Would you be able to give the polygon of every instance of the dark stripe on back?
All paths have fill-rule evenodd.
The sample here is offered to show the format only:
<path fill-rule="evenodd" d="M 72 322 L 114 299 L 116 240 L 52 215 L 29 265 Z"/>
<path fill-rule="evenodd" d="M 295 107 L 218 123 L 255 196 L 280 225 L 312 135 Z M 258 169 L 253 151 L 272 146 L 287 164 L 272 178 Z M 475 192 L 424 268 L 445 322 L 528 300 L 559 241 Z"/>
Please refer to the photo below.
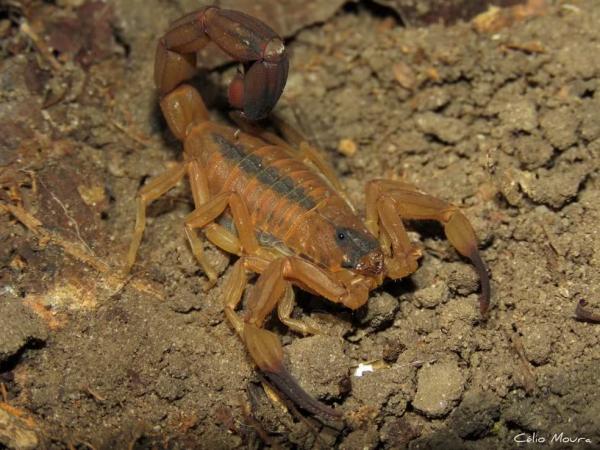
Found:
<path fill-rule="evenodd" d="M 248 153 L 242 146 L 238 146 L 230 142 L 220 135 L 216 133 L 211 134 L 213 140 L 218 146 L 223 157 L 241 169 L 244 173 L 250 177 L 258 179 L 261 183 L 278 194 L 286 197 L 293 202 L 308 210 L 316 206 L 316 204 L 305 189 L 301 188 L 291 177 L 282 175 L 277 168 L 270 166 L 265 167 L 265 165 L 262 158 L 253 153 Z"/>

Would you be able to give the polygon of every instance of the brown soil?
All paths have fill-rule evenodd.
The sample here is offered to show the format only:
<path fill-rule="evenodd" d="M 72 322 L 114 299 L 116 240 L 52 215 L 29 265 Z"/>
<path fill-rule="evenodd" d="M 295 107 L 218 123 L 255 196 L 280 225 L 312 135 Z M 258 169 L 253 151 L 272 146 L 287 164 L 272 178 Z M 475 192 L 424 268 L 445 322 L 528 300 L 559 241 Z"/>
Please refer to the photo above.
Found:
<path fill-rule="evenodd" d="M 600 448 L 600 391 L 598 387 L 600 325 L 578 321 L 573 314 L 578 300 L 587 299 L 589 310 L 600 311 L 600 203 L 600 11 L 595 0 L 556 3 L 539 16 L 485 34 L 469 24 L 408 29 L 397 25 L 382 9 L 359 6 L 344 9 L 325 23 L 302 30 L 290 40 L 291 67 L 288 85 L 276 113 L 297 125 L 328 155 L 354 203 L 363 206 L 365 181 L 374 178 L 404 178 L 427 192 L 461 206 L 475 227 L 492 277 L 493 305 L 488 322 L 479 320 L 478 281 L 470 264 L 455 253 L 436 224 L 414 224 L 411 236 L 426 249 L 419 271 L 406 280 L 388 283 L 372 294 L 368 307 L 354 313 L 303 294 L 293 315 L 316 323 L 324 334 L 305 338 L 285 329 L 275 319 L 267 325 L 282 337 L 289 369 L 308 392 L 346 412 L 346 424 L 324 424 L 313 418 L 301 419 L 267 397 L 244 348 L 225 319 L 221 307 L 223 281 L 229 276 L 232 258 L 207 244 L 206 249 L 222 275 L 217 286 L 204 293 L 202 273 L 186 242 L 181 221 L 191 208 L 189 189 L 183 184 L 153 205 L 133 278 L 124 284 L 117 276 L 133 225 L 136 189 L 179 157 L 181 146 L 170 137 L 158 111 L 152 76 L 154 42 L 171 20 L 199 5 L 192 1 L 114 0 L 105 4 L 87 2 L 88 12 L 72 20 L 78 0 L 39 4 L 28 29 L 19 28 L 19 8 L 8 5 L 0 22 L 1 47 L 0 96 L 0 378 L 4 403 L 18 409 L 0 408 L 0 445 L 15 446 L 15 434 L 2 433 L 4 420 L 10 420 L 28 444 L 56 448 L 343 448 L 515 448 L 515 439 L 538 439 L 526 448 L 546 448 L 555 434 L 582 440 L 577 444 L 552 442 L 552 448 Z M 209 75 L 215 87 L 226 83 L 236 68 L 226 67 Z M 41 36 L 49 36 L 57 52 L 45 55 Z M 359 363 L 373 363 L 374 371 L 354 376 Z M 43 225 L 26 222 L 35 216 Z"/>

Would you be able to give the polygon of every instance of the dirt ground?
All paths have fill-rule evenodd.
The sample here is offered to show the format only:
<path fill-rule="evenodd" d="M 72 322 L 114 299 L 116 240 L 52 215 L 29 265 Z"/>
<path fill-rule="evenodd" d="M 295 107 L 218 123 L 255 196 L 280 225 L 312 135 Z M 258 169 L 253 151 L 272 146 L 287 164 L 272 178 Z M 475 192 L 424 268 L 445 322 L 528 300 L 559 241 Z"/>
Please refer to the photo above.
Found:
<path fill-rule="evenodd" d="M 364 183 L 373 178 L 405 179 L 431 194 L 461 206 L 475 227 L 492 279 L 492 310 L 486 323 L 478 313 L 478 279 L 469 263 L 456 255 L 437 224 L 412 224 L 411 237 L 425 248 L 419 271 L 405 280 L 387 283 L 373 293 L 368 306 L 354 313 L 301 293 L 293 316 L 315 323 L 323 333 L 305 338 L 288 330 L 274 319 L 267 325 L 283 339 L 288 366 L 307 392 L 345 412 L 344 424 L 299 417 L 268 397 L 243 347 L 224 317 L 221 300 L 233 258 L 206 243 L 207 252 L 221 273 L 218 285 L 204 292 L 205 279 L 186 242 L 181 221 L 193 206 L 185 183 L 154 204 L 133 276 L 125 281 L 118 277 L 134 222 L 136 189 L 180 157 L 180 144 L 170 137 L 158 109 L 152 78 L 155 40 L 173 19 L 199 6 L 193 1 L 113 0 L 101 2 L 64 1 L 30 3 L 27 23 L 18 2 L 2 2 L 0 98 L 0 446 L 27 448 L 297 448 L 384 449 L 600 448 L 600 325 L 576 319 L 574 306 L 584 298 L 590 311 L 600 313 L 600 175 L 600 8 L 597 0 L 558 1 L 522 21 L 477 31 L 473 23 L 406 29 L 391 11 L 369 3 L 341 8 L 325 22 L 306 27 L 290 37 L 291 70 L 286 90 L 275 113 L 298 126 L 328 156 L 353 202 L 363 211 Z M 206 97 L 214 100 L 235 71 L 233 64 L 210 73 Z M 374 369 L 359 376 L 355 369 L 362 363 Z M 220 118 L 225 109 L 218 100 L 213 113 Z"/>

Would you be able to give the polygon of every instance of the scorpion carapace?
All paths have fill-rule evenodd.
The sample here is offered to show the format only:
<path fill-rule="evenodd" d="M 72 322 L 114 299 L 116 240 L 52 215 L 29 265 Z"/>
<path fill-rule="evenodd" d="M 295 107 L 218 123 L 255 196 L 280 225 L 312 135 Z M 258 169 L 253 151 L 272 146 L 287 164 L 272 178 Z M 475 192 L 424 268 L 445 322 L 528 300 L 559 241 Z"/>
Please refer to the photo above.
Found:
<path fill-rule="evenodd" d="M 127 261 L 129 269 L 133 266 L 143 233 L 147 206 L 174 186 L 187 174 L 196 209 L 185 218 L 184 228 L 193 253 L 212 285 L 217 281 L 217 273 L 206 257 L 197 230 L 201 229 L 208 240 L 225 251 L 239 256 L 223 289 L 225 314 L 256 364 L 270 382 L 299 406 L 312 413 L 339 417 L 341 412 L 316 400 L 304 391 L 285 368 L 283 349 L 276 334 L 263 328 L 267 318 L 276 310 L 280 320 L 293 330 L 305 334 L 317 331 L 305 322 L 292 317 L 294 306 L 294 286 L 353 309 L 364 305 L 371 290 L 382 284 L 385 277 L 399 280 L 415 271 L 422 251 L 409 240 L 402 220 L 436 220 L 443 224 L 446 236 L 458 252 L 472 261 L 481 279 L 480 311 L 485 316 L 489 306 L 490 289 L 487 271 L 478 251 L 476 236 L 468 220 L 457 207 L 423 193 L 411 185 L 400 181 L 375 180 L 368 183 L 366 189 L 366 221 L 362 221 L 346 199 L 332 170 L 306 142 L 287 143 L 277 136 L 259 129 L 246 122 L 241 125 L 247 132 L 212 122 L 198 92 L 188 84 L 178 85 L 192 74 L 183 67 L 193 59 L 189 55 L 211 40 L 246 63 L 251 57 L 256 60 L 244 78 L 243 99 L 246 116 L 270 110 L 281 93 L 287 71 L 286 52 L 278 47 L 274 57 L 269 46 L 281 41 L 265 24 L 240 13 L 209 7 L 187 16 L 175 23 L 160 41 L 156 64 L 157 84 L 161 97 L 161 108 L 171 130 L 184 144 L 184 160 L 145 185 L 138 194 L 136 223 Z M 236 312 L 251 273 L 260 274 L 247 301 L 243 318 Z M 222 218 L 231 217 L 232 227 L 225 226 Z"/>

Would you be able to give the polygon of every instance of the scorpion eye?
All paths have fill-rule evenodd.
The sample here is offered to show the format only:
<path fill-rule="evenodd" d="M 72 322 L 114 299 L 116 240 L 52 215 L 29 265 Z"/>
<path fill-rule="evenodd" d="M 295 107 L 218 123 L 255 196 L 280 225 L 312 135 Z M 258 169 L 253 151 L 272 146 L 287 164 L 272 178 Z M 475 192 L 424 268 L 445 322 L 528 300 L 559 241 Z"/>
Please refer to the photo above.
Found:
<path fill-rule="evenodd" d="M 336 240 L 339 245 L 344 245 L 344 246 L 351 241 L 352 235 L 352 231 L 349 229 L 345 227 L 339 227 L 335 229 L 335 233 L 334 235 Z"/>

